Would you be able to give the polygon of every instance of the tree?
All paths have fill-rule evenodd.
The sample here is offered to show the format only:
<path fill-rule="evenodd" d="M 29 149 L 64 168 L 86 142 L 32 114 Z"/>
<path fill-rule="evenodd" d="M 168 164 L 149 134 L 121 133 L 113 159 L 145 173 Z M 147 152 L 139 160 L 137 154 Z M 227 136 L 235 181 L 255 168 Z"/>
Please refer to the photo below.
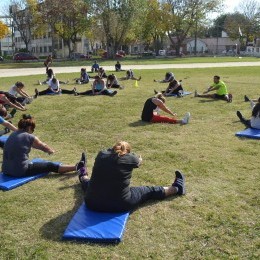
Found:
<path fill-rule="evenodd" d="M 62 38 L 64 42 L 68 47 L 69 51 L 69 56 L 74 51 L 76 43 L 84 33 L 89 24 L 87 17 L 88 7 L 87 3 L 83 0 L 46 0 L 43 4 L 41 10 L 41 14 L 42 20 L 46 22 L 45 26 L 50 27 L 52 34 L 52 38 L 54 38 L 55 34 Z M 44 23 L 39 27 L 44 29 Z"/>
<path fill-rule="evenodd" d="M 133 27 L 137 24 L 136 22 L 139 18 L 140 13 L 146 5 L 146 1 L 144 0 L 85 0 L 91 8 L 91 15 L 95 17 L 99 22 L 100 26 L 99 28 L 105 36 L 106 46 L 108 53 L 108 58 L 114 58 L 117 51 L 121 45 L 125 42 L 129 35 L 129 31 L 133 32 Z"/>
<path fill-rule="evenodd" d="M 0 22 L 0 39 L 4 38 L 9 32 L 9 30 L 8 26 L 1 21 Z"/>
<path fill-rule="evenodd" d="M 167 27 L 167 33 L 170 40 L 173 46 L 176 50 L 176 54 L 180 54 L 180 47 L 191 31 L 194 27 L 196 32 L 199 25 L 201 23 L 206 19 L 206 15 L 210 12 L 214 12 L 221 2 L 221 0 L 165 0 L 163 5 L 164 13 L 165 13 L 164 18 L 165 23 Z"/>
<path fill-rule="evenodd" d="M 33 15 L 36 7 L 37 9 L 37 1 L 35 0 L 12 0 L 9 12 L 10 10 L 10 15 L 12 18 L 14 25 L 19 32 L 21 36 L 21 37 L 24 42 L 26 46 L 26 50 L 29 51 L 29 45 L 31 41 L 33 33 L 34 24 Z"/>
<path fill-rule="evenodd" d="M 137 28 L 141 29 L 138 34 L 147 44 L 149 47 L 152 43 L 153 44 L 153 48 L 156 52 L 158 55 L 158 51 L 162 48 L 164 39 L 167 37 L 166 34 L 166 28 L 165 24 L 163 20 L 164 13 L 161 7 L 161 5 L 159 1 L 155 0 L 148 0 L 148 5 L 146 10 L 147 11 L 143 13 L 142 19 L 139 20 L 140 24 Z"/>

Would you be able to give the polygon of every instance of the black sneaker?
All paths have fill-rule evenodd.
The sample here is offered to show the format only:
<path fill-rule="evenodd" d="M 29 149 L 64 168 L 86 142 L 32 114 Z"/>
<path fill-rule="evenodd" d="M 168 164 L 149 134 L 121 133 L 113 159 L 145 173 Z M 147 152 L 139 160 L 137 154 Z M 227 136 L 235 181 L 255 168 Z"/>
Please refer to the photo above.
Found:
<path fill-rule="evenodd" d="M 5 134 L 9 133 L 10 131 L 10 129 L 6 127 L 5 126 L 4 132 L 5 130 Z"/>
<path fill-rule="evenodd" d="M 227 102 L 230 103 L 232 102 L 233 97 L 231 93 L 229 93 L 228 96 Z"/>
<path fill-rule="evenodd" d="M 176 177 L 173 184 L 171 185 L 174 187 L 178 188 L 177 194 L 179 195 L 183 195 L 186 194 L 185 182 L 185 178 L 184 174 L 183 174 L 179 171 L 175 171 L 175 175 Z"/>
<path fill-rule="evenodd" d="M 35 89 L 35 93 L 34 97 L 35 99 L 39 96 L 39 92 L 37 88 Z"/>
<path fill-rule="evenodd" d="M 154 93 L 155 95 L 158 94 L 158 91 L 154 89 Z"/>
<path fill-rule="evenodd" d="M 114 91 L 114 92 L 109 95 L 111 96 L 115 96 L 117 93 L 117 91 Z"/>
<path fill-rule="evenodd" d="M 245 102 L 249 102 L 250 100 L 247 96 L 246 94 L 244 97 L 244 100 Z"/>
<path fill-rule="evenodd" d="M 243 119 L 243 117 L 240 111 L 237 111 L 236 113 L 238 117 L 240 120 L 241 122 Z"/>
<path fill-rule="evenodd" d="M 10 112 L 11 117 L 13 118 L 15 114 L 17 111 L 15 108 L 11 110 L 13 111 Z"/>
<path fill-rule="evenodd" d="M 84 162 L 84 168 L 86 165 L 86 160 L 87 162 L 86 155 L 83 151 L 81 157 L 80 162 Z"/>

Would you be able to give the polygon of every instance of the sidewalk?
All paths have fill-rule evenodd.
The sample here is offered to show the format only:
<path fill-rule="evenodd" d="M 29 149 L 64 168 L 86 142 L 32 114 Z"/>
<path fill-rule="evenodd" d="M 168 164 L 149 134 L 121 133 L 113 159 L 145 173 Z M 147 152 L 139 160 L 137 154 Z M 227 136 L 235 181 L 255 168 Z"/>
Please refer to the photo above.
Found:
<path fill-rule="evenodd" d="M 126 70 L 131 69 L 135 70 L 150 69 L 169 69 L 192 68 L 197 68 L 232 67 L 243 67 L 256 66 L 260 66 L 260 61 L 258 62 L 238 62 L 216 63 L 204 63 L 182 64 L 175 64 L 141 65 L 123 65 L 123 69 Z M 36 68 L 14 69 L 0 69 L 0 77 L 26 76 L 31 75 L 45 75 L 45 67 L 41 68 Z M 80 73 L 81 65 L 76 67 L 53 67 L 55 74 L 62 73 L 70 73 L 75 72 Z M 110 71 L 114 71 L 114 66 L 102 66 L 106 70 Z M 90 66 L 89 68 L 88 70 L 90 70 Z"/>

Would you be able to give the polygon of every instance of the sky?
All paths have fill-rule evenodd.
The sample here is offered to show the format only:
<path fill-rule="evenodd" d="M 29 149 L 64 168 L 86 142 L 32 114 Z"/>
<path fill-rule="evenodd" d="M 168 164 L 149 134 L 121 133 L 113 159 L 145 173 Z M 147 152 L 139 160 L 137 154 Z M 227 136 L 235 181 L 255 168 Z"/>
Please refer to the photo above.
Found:
<path fill-rule="evenodd" d="M 226 13 L 227 12 L 233 12 L 235 8 L 236 7 L 237 7 L 242 0 L 224 0 L 224 3 L 226 8 L 224 9 Z M 8 6 L 10 2 L 10 0 L 0 0 L 0 14 L 3 14 L 4 12 L 4 7 Z"/>

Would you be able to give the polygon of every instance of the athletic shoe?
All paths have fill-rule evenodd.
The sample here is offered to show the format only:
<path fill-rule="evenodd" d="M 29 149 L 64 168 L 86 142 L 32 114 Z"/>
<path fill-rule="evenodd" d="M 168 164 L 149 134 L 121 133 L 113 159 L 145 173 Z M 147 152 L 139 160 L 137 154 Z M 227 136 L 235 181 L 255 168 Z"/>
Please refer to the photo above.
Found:
<path fill-rule="evenodd" d="M 126 86 L 121 86 L 120 84 L 119 89 L 124 89 L 125 87 Z"/>
<path fill-rule="evenodd" d="M 233 98 L 232 94 L 230 93 L 229 92 L 227 102 L 231 103 Z"/>
<path fill-rule="evenodd" d="M 11 117 L 13 118 L 15 114 L 17 111 L 15 108 L 11 110 L 13 111 L 10 112 Z"/>
<path fill-rule="evenodd" d="M 247 96 L 246 94 L 244 97 L 244 100 L 245 102 L 249 102 L 250 100 Z"/>
<path fill-rule="evenodd" d="M 195 90 L 194 95 L 194 97 L 198 97 L 198 93 L 197 90 Z"/>
<path fill-rule="evenodd" d="M 182 124 L 188 124 L 189 122 L 190 116 L 190 112 L 187 112 L 182 120 Z"/>
<path fill-rule="evenodd" d="M 35 93 L 34 97 L 35 99 L 39 96 L 39 92 L 37 88 L 35 89 Z"/>
<path fill-rule="evenodd" d="M 154 89 L 154 93 L 155 95 L 158 94 L 158 91 Z"/>
<path fill-rule="evenodd" d="M 69 80 L 68 80 L 64 83 L 67 84 L 69 83 Z"/>
<path fill-rule="evenodd" d="M 141 79 L 141 75 L 138 80 L 139 82 Z"/>
<path fill-rule="evenodd" d="M 83 151 L 81 157 L 80 162 L 84 162 L 84 168 L 86 165 L 86 160 L 87 162 L 86 155 Z"/>
<path fill-rule="evenodd" d="M 241 122 L 243 119 L 243 117 L 240 111 L 237 111 L 236 113 L 238 117 L 240 120 Z"/>
<path fill-rule="evenodd" d="M 114 92 L 109 95 L 112 96 L 113 96 L 117 94 L 117 91 L 114 91 Z"/>
<path fill-rule="evenodd" d="M 185 182 L 185 178 L 184 173 L 183 175 L 180 171 L 176 170 L 178 171 L 175 171 L 175 179 L 172 185 L 172 186 L 177 188 L 178 191 L 177 192 L 178 195 L 182 195 L 186 194 Z"/>
<path fill-rule="evenodd" d="M 41 83 L 38 79 L 38 84 L 41 85 L 42 85 L 42 81 Z"/>
<path fill-rule="evenodd" d="M 78 95 L 76 88 L 75 87 L 73 88 L 74 96 L 76 96 Z"/>
<path fill-rule="evenodd" d="M 5 126 L 4 132 L 5 130 L 5 134 L 9 133 L 10 131 L 10 129 L 6 127 Z"/>

